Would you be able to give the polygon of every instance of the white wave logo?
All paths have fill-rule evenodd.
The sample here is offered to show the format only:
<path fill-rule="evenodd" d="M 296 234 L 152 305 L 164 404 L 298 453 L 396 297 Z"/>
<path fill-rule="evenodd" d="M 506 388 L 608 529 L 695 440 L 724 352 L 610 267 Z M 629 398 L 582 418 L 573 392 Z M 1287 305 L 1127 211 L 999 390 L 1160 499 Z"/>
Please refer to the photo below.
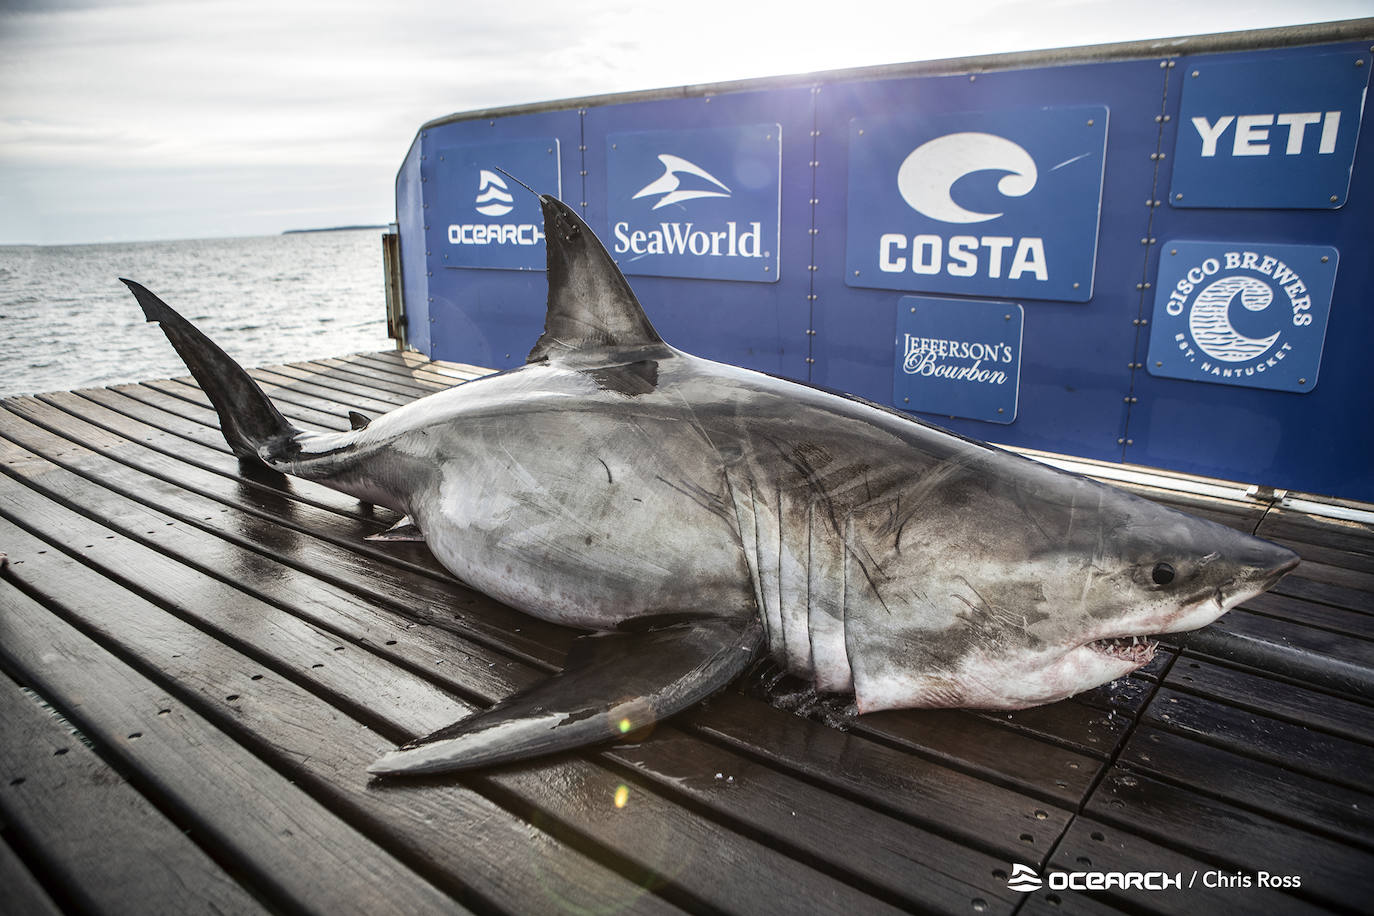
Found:
<path fill-rule="evenodd" d="M 1042 887 L 1043 883 L 1035 871 L 1027 866 L 1018 863 L 1013 865 L 1013 869 L 1007 883 L 1007 888 L 1013 891 L 1026 893 L 1038 890 Z"/>
<path fill-rule="evenodd" d="M 897 179 L 898 188 L 904 200 L 916 211 L 934 220 L 962 224 L 984 222 L 1001 217 L 1002 213 L 981 213 L 961 207 L 951 197 L 952 186 L 961 178 L 978 171 L 993 170 L 1009 173 L 998 181 L 997 190 L 1006 197 L 1022 197 L 1034 188 L 1038 178 L 1035 162 L 1026 150 L 1017 144 L 1000 136 L 978 132 L 960 132 L 942 136 L 924 143 L 909 154 L 900 166 Z"/>
<path fill-rule="evenodd" d="M 490 217 L 504 216 L 513 210 L 513 199 L 504 180 L 494 172 L 485 169 L 480 170 L 478 194 L 475 200 L 477 212 Z"/>
<path fill-rule="evenodd" d="M 656 194 L 665 195 L 651 207 L 656 210 L 662 207 L 688 200 L 711 197 L 729 197 L 731 192 L 727 186 L 704 169 L 689 161 L 671 154 L 661 154 L 656 157 L 664 167 L 664 173 L 633 195 L 632 200 Z M 706 189 L 681 189 L 680 173 L 698 177 L 723 190 L 717 191 Z"/>
<path fill-rule="evenodd" d="M 1273 291 L 1267 283 L 1255 277 L 1246 275 L 1234 275 L 1221 278 L 1211 283 L 1197 295 L 1189 315 L 1189 328 L 1199 348 L 1216 360 L 1231 363 L 1243 362 L 1258 357 L 1269 349 L 1278 339 L 1281 333 L 1277 332 L 1263 338 L 1253 338 L 1240 333 L 1231 323 L 1229 313 L 1234 298 L 1239 295 L 1242 304 L 1248 311 L 1257 312 L 1267 309 L 1273 301 Z"/>

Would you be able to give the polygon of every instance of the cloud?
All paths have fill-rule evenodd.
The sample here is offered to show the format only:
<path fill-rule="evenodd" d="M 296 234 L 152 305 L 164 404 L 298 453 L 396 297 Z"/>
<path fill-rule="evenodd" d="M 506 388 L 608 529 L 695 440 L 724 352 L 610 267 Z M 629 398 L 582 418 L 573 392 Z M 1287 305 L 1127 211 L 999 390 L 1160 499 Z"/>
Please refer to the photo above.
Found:
<path fill-rule="evenodd" d="M 593 94 L 994 51 L 1017 50 L 1221 28 L 1360 14 L 1360 0 L 1316 0 L 1297 12 L 1280 0 L 1201 6 L 1176 0 L 1141 6 L 1073 0 L 971 0 L 946 6 L 905 2 L 844 3 L 803 10 L 794 4 L 691 0 L 674 6 L 612 1 L 497 3 L 348 0 L 124 0 L 0 0 L 0 242 L 46 242 L 275 231 L 299 225 L 291 214 L 338 213 L 341 222 L 368 223 L 390 219 L 393 176 L 420 123 L 454 112 Z M 106 223 L 109 208 L 123 208 L 125 220 Z"/>

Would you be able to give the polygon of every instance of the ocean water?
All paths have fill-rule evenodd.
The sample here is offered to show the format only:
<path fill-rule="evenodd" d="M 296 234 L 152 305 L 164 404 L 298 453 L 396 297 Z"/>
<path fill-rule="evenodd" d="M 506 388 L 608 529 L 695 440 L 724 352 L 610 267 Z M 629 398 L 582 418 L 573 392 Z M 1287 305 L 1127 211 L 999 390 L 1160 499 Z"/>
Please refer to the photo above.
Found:
<path fill-rule="evenodd" d="M 158 326 L 146 323 L 135 301 L 118 276 L 141 282 L 194 323 L 243 365 L 253 366 L 395 348 L 387 337 L 380 228 L 263 237 L 63 246 L 0 246 L 0 396 L 97 386 L 188 374 Z"/>

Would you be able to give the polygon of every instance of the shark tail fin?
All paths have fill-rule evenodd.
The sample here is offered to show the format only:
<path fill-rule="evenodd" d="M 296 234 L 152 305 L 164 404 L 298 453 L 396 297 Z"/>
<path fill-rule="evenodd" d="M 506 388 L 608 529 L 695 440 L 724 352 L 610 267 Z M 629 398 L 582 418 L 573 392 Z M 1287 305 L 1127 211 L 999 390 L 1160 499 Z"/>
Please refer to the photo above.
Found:
<path fill-rule="evenodd" d="M 246 371 L 193 325 L 141 284 L 120 277 L 137 299 L 148 321 L 157 322 L 193 376 L 210 400 L 219 418 L 223 435 L 234 454 L 247 461 L 267 465 L 267 458 L 284 457 L 295 447 L 294 438 L 300 431 L 286 420 Z"/>

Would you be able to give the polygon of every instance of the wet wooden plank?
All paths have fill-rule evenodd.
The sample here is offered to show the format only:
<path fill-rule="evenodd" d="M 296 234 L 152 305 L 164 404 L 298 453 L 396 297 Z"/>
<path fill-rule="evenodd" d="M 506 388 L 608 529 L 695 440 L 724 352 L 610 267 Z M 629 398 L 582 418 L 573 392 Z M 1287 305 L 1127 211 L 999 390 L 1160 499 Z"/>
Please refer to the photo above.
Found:
<path fill-rule="evenodd" d="M 1064 809 L 899 750 L 728 693 L 714 698 L 706 709 L 689 713 L 686 720 L 695 730 L 718 739 L 758 759 L 968 845 L 1000 856 L 1021 855 L 1042 859 L 1070 816 Z M 1074 759 L 1065 753 L 1065 773 Z"/>
<path fill-rule="evenodd" d="M 1152 727 L 1143 727 L 1134 733 L 1118 761 L 1150 776 L 1200 791 L 1233 804 L 1289 823 L 1309 833 L 1326 834 L 1341 842 L 1374 850 L 1374 793 L 1313 778 L 1281 764 L 1255 759 L 1242 752 L 1214 747 L 1183 735 Z"/>
<path fill-rule="evenodd" d="M 290 900 L 293 907 L 320 914 L 369 913 L 460 912 L 456 902 L 335 816 L 173 696 L 145 678 L 6 581 L 0 579 L 0 603 L 7 609 L 0 621 L 0 657 L 10 672 L 32 684 L 109 755 L 140 774 L 150 791 L 188 823 L 261 886 Z"/>
<path fill-rule="evenodd" d="M 1374 891 L 1374 854 L 1329 838 L 1304 832 L 1276 819 L 1188 789 L 1168 784 L 1125 767 L 1110 770 L 1084 810 L 1087 816 L 1114 825 L 1118 830 L 1141 835 L 1205 861 L 1218 863 L 1224 872 L 1297 875 L 1301 886 L 1290 893 L 1319 906 L 1362 912 Z"/>
<path fill-rule="evenodd" d="M 26 850 L 78 906 L 95 911 L 261 913 L 267 911 L 191 840 L 49 712 L 8 678 L 0 676 L 0 729 L 6 737 L 0 744 L 0 813 L 10 836 L 21 837 Z"/>
<path fill-rule="evenodd" d="M 4 888 L 5 904 L 12 912 L 26 916 L 59 916 L 63 911 L 8 843 L 0 842 L 0 888 Z"/>
<path fill-rule="evenodd" d="M 1364 703 L 1273 680 L 1262 675 L 1213 662 L 1198 656 L 1185 655 L 1169 673 L 1164 683 L 1175 690 L 1199 694 L 1244 710 L 1374 746 L 1374 710 Z"/>
<path fill-rule="evenodd" d="M 757 899 L 742 886 L 763 862 L 783 879 L 792 871 L 795 877 L 787 879 L 816 893 L 818 901 L 842 901 L 849 892 L 837 884 L 739 838 L 731 844 L 720 830 L 706 830 L 701 823 L 650 791 L 637 794 L 640 807 L 639 820 L 651 823 L 650 834 L 661 829 L 665 818 L 677 818 L 679 837 L 664 849 L 648 849 L 640 838 L 625 834 L 626 824 L 637 819 L 619 814 L 612 820 L 598 821 L 588 816 L 588 810 L 609 807 L 617 789 L 609 774 L 576 762 L 564 765 L 574 769 L 583 794 L 575 798 L 566 794 L 568 779 L 550 781 L 545 775 L 531 780 L 522 775 L 494 778 L 489 788 L 504 800 L 504 793 L 518 793 L 520 804 L 533 806 L 542 822 L 576 824 L 579 837 L 594 824 L 593 841 L 617 845 L 617 855 L 629 859 L 697 847 L 711 850 L 701 864 L 694 864 L 689 876 L 675 873 L 673 880 L 686 886 L 678 889 L 688 900 L 715 899 L 718 906 L 724 899 L 749 900 L 748 910 L 768 910 L 775 902 Z M 366 672 L 355 668 L 330 676 L 330 669 L 360 658 L 354 652 L 329 656 L 329 638 L 318 642 L 314 649 L 305 644 L 310 634 L 305 632 L 293 639 L 284 638 L 291 629 L 289 623 L 269 617 L 271 638 L 254 641 L 253 621 L 249 618 L 238 624 L 221 616 L 215 623 L 218 639 L 253 647 L 259 662 L 266 661 L 268 653 L 296 655 L 295 662 L 278 661 L 273 666 L 282 673 L 296 672 L 295 677 L 319 678 L 322 687 L 327 685 L 334 700 L 358 715 L 364 708 L 375 717 L 387 706 L 401 701 L 388 688 L 370 685 Z M 470 707 L 445 709 L 445 704 L 407 693 L 404 703 L 407 720 L 391 719 L 392 729 L 404 728 L 403 736 L 424 733 L 463 715 Z M 200 672 L 217 651 L 215 644 L 202 644 L 198 649 L 150 659 L 149 664 L 162 672 L 175 673 L 178 682 L 194 682 L 209 676 Z M 256 693 L 261 692 L 266 680 L 250 686 L 243 685 L 241 677 L 219 684 L 220 690 L 235 690 L 232 709 L 240 722 Z M 289 757 L 328 758 L 319 746 L 312 745 L 282 752 Z M 268 721 L 284 718 L 287 706 L 299 717 L 302 703 L 275 703 Z M 79 520 L 63 519 L 53 530 L 70 531 L 90 540 L 91 534 L 82 531 Z M 675 868 L 661 861 L 643 866 L 649 876 L 674 874 Z M 110 630 L 108 638 L 117 639 L 126 631 L 147 631 L 147 620 Z M 145 653 L 157 652 L 165 644 L 177 644 L 166 634 L 140 650 Z M 375 746 L 353 763 L 360 778 L 367 762 L 380 751 Z M 728 872 L 720 859 L 725 858 L 740 865 L 733 882 L 724 880 Z M 194 670 L 180 669 L 177 657 L 195 657 L 198 661 Z M 196 609 L 182 604 L 178 612 L 183 616 L 196 615 Z M 46 576 L 45 580 L 71 581 L 77 577 L 70 573 L 62 577 Z M 161 600 L 175 600 L 178 594 L 168 586 Z M 127 558 L 120 565 L 151 562 L 146 558 Z M 233 607 L 233 601 L 215 600 L 214 606 Z M 349 703 L 339 703 L 338 697 L 351 691 Z M 473 669 L 485 676 L 489 669 L 479 664 Z M 26 517 L 43 515 L 27 506 Z M 211 686 L 204 691 L 208 699 L 216 694 Z M 106 538 L 93 537 L 93 542 L 105 543 Z M 101 624 L 91 620 L 91 625 L 108 625 L 103 616 Z M 706 859 L 715 861 L 708 873 Z M 82 559 L 94 561 L 88 552 Z M 587 795 L 596 800 L 588 806 Z M 176 626 L 162 621 L 162 627 Z"/>
<path fill-rule="evenodd" d="M 1245 913 L 1312 914 L 1330 912 L 1326 907 L 1302 900 L 1283 890 L 1256 886 L 1252 869 L 1240 869 L 1251 878 L 1251 887 L 1222 885 L 1239 871 L 1229 860 L 1191 856 L 1141 836 L 1129 823 L 1114 824 L 1088 817 L 1078 817 L 1065 834 L 1052 857 L 1051 868 L 1064 872 L 1151 873 L 1166 875 L 1184 887 L 1151 891 L 1119 888 L 1079 893 L 1115 905 L 1130 913 L 1154 913 L 1190 916 L 1200 913 Z M 1056 903 L 1067 904 L 1072 895 L 1046 888 L 1033 894 L 1020 912 L 1050 912 Z"/>
<path fill-rule="evenodd" d="M 30 488 L 61 485 L 56 498 L 82 505 L 98 506 L 100 517 L 112 520 L 127 518 L 127 536 L 163 542 L 175 555 L 181 543 L 203 550 L 196 562 L 207 571 L 255 568 L 266 549 L 270 564 L 277 561 L 314 577 L 309 580 L 262 576 L 264 584 L 292 589 L 306 605 L 317 604 L 327 594 L 330 606 L 357 607 L 366 615 L 370 598 L 409 614 L 410 620 L 450 628 L 473 639 L 491 642 L 534 661 L 560 661 L 570 632 L 506 608 L 444 576 L 421 576 L 307 533 L 302 523 L 288 528 L 260 515 L 250 514 L 183 489 L 165 479 L 153 477 L 35 426 L 28 426 L 15 414 L 0 410 L 0 434 L 46 458 L 66 473 L 43 469 L 41 484 L 36 478 L 27 482 Z M 127 441 L 109 436 L 108 448 L 132 448 Z M 285 504 L 280 510 L 300 513 L 299 508 Z M 88 432 L 87 443 L 98 445 Z"/>
<path fill-rule="evenodd" d="M 216 617 L 219 633 L 205 633 L 164 609 L 120 588 L 93 569 L 44 544 L 27 542 L 23 532 L 0 528 L 7 544 L 21 544 L 12 563 L 16 575 L 32 577 L 29 588 L 46 587 L 45 599 L 77 616 L 84 627 L 158 675 L 192 714 L 248 741 L 257 755 L 329 803 L 339 815 L 361 824 L 443 882 L 450 893 L 486 909 L 494 900 L 513 912 L 557 910 L 546 896 L 546 882 L 557 882 L 563 903 L 590 908 L 608 901 L 649 912 L 672 908 L 542 831 L 534 831 L 489 800 L 461 785 L 396 785 L 379 792 L 364 772 L 367 765 L 410 733 L 424 731 L 471 708 L 437 696 L 424 683 L 393 668 L 390 682 L 369 672 L 382 667 L 362 648 L 330 638 L 296 627 L 280 616 L 256 623 L 247 613 L 243 625 L 221 617 L 238 606 L 211 601 L 205 606 L 172 605 L 181 615 L 206 614 Z M 289 800 L 262 799 L 282 808 L 282 817 L 295 816 Z M 32 622 L 37 633 L 58 629 L 56 622 L 39 619 Z M 336 867 L 330 859 L 315 857 L 301 868 Z M 453 837 L 480 836 L 481 843 L 454 843 Z M 247 652 L 236 651 L 221 641 L 227 634 Z M 365 714 L 373 729 L 346 713 Z M 259 802 L 248 795 L 238 802 L 249 807 Z"/>
<path fill-rule="evenodd" d="M 1268 761 L 1300 773 L 1358 790 L 1367 785 L 1368 774 L 1374 771 L 1374 747 L 1324 733 L 1307 726 L 1284 721 L 1267 715 L 1236 708 L 1202 697 L 1164 687 L 1141 719 L 1145 724 L 1191 737 L 1260 760 Z"/>

